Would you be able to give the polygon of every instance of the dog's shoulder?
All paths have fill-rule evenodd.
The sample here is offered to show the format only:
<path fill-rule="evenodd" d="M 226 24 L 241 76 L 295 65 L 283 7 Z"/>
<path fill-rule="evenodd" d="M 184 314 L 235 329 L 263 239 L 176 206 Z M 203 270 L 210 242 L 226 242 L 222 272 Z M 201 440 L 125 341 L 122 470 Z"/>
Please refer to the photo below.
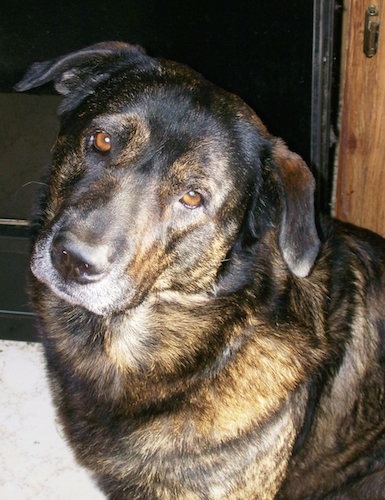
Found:
<path fill-rule="evenodd" d="M 332 290 L 341 288 L 347 293 L 351 293 L 355 290 L 363 290 L 366 297 L 375 295 L 383 296 L 385 289 L 385 239 L 369 230 L 335 220 L 321 220 L 320 228 L 324 239 L 320 259 L 326 260 L 332 286 Z"/>

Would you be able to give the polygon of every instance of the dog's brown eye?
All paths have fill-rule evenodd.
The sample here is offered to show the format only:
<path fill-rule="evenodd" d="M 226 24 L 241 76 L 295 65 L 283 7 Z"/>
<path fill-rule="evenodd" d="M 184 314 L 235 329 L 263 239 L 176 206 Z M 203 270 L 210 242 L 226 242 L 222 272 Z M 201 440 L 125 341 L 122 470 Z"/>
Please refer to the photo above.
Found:
<path fill-rule="evenodd" d="M 201 205 L 203 200 L 201 195 L 197 192 L 193 190 L 192 190 L 183 195 L 183 196 L 180 201 L 188 208 L 196 208 Z"/>
<path fill-rule="evenodd" d="M 111 136 L 106 132 L 105 131 L 102 131 L 95 133 L 92 138 L 92 141 L 93 145 L 99 152 L 106 153 L 110 151 L 112 146 L 111 140 Z"/>

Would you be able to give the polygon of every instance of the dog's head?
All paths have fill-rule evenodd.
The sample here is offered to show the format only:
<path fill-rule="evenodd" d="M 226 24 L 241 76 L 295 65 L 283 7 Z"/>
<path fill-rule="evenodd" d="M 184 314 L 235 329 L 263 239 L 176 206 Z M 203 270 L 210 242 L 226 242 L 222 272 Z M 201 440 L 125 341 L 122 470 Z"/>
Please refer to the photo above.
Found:
<path fill-rule="evenodd" d="M 62 125 L 54 152 L 48 185 L 42 202 L 43 212 L 32 258 L 32 273 L 60 298 L 98 314 L 106 314 L 136 306 L 149 294 L 165 290 L 175 290 L 190 293 L 210 292 L 215 288 L 224 262 L 230 258 L 235 247 L 255 247 L 268 231 L 274 231 L 287 270 L 300 277 L 306 277 L 310 272 L 318 252 L 319 242 L 315 226 L 313 203 L 314 180 L 304 162 L 278 139 L 271 137 L 258 118 L 240 99 L 217 88 L 195 72 L 181 65 L 148 57 L 139 47 L 117 42 L 95 45 L 53 61 L 34 64 L 16 89 L 22 91 L 53 81 L 58 92 L 65 96 L 59 109 Z"/>

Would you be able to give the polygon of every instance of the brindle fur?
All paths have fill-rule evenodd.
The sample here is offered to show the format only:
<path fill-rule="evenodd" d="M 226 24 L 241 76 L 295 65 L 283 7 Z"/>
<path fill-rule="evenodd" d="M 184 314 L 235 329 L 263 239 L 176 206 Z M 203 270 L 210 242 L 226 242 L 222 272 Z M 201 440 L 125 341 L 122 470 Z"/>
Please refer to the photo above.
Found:
<path fill-rule="evenodd" d="M 59 110 L 62 125 L 39 210 L 34 222 L 36 233 L 32 258 L 31 297 L 39 319 L 54 398 L 69 441 L 79 462 L 92 470 L 102 490 L 113 499 L 369 498 L 384 498 L 385 485 L 384 312 L 384 241 L 371 233 L 334 222 L 322 222 L 317 235 L 313 206 L 313 178 L 302 160 L 268 132 L 252 111 L 238 98 L 220 90 L 186 67 L 146 56 L 140 48 L 121 43 L 102 43 L 53 61 L 35 64 L 16 88 L 23 91 L 53 81 L 64 98 Z M 72 238 L 102 266 L 104 275 L 96 281 L 82 282 L 64 263 L 54 266 L 52 245 L 61 237 L 66 242 Z M 112 149 L 104 154 L 92 146 L 92 136 L 100 130 L 110 133 Z M 190 209 L 179 201 L 191 189 L 203 195 L 203 205 Z"/>

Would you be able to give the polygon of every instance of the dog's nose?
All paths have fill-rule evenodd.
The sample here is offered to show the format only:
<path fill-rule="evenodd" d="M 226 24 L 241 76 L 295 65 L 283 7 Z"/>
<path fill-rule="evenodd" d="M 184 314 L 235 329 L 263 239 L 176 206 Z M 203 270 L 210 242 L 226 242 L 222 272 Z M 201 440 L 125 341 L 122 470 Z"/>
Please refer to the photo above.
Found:
<path fill-rule="evenodd" d="M 59 273 L 67 280 L 71 280 L 81 284 L 86 284 L 100 280 L 107 273 L 110 263 L 108 256 L 110 248 L 106 245 L 96 244 L 90 244 L 80 239 L 75 235 L 67 230 L 58 234 L 54 239 L 51 250 L 51 259 L 54 266 Z"/>

